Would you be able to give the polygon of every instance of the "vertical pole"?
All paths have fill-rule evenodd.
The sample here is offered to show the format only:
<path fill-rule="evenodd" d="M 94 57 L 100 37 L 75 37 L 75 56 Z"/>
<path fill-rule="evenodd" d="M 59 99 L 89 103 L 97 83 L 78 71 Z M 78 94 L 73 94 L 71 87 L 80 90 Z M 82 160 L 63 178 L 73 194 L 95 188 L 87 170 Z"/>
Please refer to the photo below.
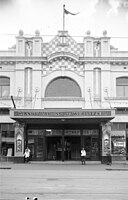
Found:
<path fill-rule="evenodd" d="M 66 160 L 65 159 L 64 156 L 65 158 L 64 153 L 65 155 L 64 148 L 64 128 L 62 131 L 62 161 Z"/>
<path fill-rule="evenodd" d="M 0 157 L 2 154 L 2 125 L 0 125 Z"/>
<path fill-rule="evenodd" d="M 63 5 L 63 32 L 65 29 L 65 13 L 64 8 L 65 10 L 65 5 Z"/>
<path fill-rule="evenodd" d="M 43 130 L 43 161 L 47 160 L 46 159 L 46 141 L 45 130 Z"/>

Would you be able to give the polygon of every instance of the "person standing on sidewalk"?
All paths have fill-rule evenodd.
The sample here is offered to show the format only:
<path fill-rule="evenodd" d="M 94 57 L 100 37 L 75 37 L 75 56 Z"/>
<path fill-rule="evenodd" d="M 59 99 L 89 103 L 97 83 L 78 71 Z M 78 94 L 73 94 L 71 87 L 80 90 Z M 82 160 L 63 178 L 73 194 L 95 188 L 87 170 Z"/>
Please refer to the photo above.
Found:
<path fill-rule="evenodd" d="M 24 158 L 24 162 L 29 162 L 30 156 L 30 149 L 28 147 L 25 149 Z"/>
<path fill-rule="evenodd" d="M 81 158 L 82 166 L 84 164 L 85 166 L 85 162 L 86 152 L 84 148 L 84 146 L 81 151 Z"/>

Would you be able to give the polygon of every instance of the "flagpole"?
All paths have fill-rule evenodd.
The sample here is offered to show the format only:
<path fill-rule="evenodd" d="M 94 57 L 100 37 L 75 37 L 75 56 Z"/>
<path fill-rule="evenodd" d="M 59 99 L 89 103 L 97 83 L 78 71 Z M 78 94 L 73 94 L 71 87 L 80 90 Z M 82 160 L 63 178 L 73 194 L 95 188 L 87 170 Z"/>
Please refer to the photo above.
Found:
<path fill-rule="evenodd" d="M 65 13 L 64 8 L 65 10 L 65 5 L 63 5 L 63 32 L 65 29 Z"/>

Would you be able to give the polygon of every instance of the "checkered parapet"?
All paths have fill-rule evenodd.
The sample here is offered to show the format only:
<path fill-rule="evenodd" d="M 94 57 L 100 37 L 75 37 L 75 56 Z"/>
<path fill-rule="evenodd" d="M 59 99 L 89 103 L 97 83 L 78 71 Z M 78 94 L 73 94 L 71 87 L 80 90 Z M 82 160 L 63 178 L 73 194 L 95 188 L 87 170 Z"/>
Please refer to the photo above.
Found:
<path fill-rule="evenodd" d="M 69 35 L 67 31 L 60 31 L 59 30 L 58 35 L 57 35 L 48 43 L 43 43 L 42 46 L 42 56 L 44 57 L 48 57 L 52 54 L 56 53 L 65 52 L 74 54 L 78 57 L 83 57 L 84 55 L 84 44 L 82 43 L 78 43 Z"/>
<path fill-rule="evenodd" d="M 59 56 L 61 57 L 57 57 L 50 60 L 50 61 L 45 64 L 43 64 L 42 69 L 43 75 L 47 75 L 54 71 L 72 71 L 80 75 L 83 75 L 84 71 L 84 65 L 81 63 L 80 63 L 74 59 L 70 58 L 71 57 L 67 57 Z"/>

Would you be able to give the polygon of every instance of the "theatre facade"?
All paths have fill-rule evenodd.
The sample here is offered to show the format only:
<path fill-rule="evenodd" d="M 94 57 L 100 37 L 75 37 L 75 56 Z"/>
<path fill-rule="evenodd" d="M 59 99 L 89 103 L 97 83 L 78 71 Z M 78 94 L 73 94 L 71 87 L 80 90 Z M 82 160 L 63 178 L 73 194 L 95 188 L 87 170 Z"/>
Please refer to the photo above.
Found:
<path fill-rule="evenodd" d="M 128 56 L 128 52 L 120 52 L 110 44 L 110 38 L 105 30 L 102 37 L 92 37 L 89 30 L 81 43 L 76 42 L 73 37 L 69 35 L 68 31 L 61 31 L 47 43 L 45 43 L 37 30 L 34 36 L 30 37 L 24 35 L 23 31 L 19 31 L 19 35 L 16 38 L 16 45 L 8 50 L 6 53 L 0 52 L 0 66 L 1 64 L 0 87 L 1 94 L 0 101 L 0 113 L 1 117 L 0 126 L 1 139 L 0 146 L 1 159 L 13 160 L 15 162 L 23 162 L 23 156 L 25 148 L 29 147 L 31 151 L 31 161 L 44 161 L 49 160 L 54 161 L 63 161 L 80 160 L 80 151 L 83 146 L 86 149 L 87 155 L 86 159 L 90 161 L 97 161 L 106 162 L 107 153 L 111 153 L 113 161 L 118 160 L 123 161 L 127 159 L 128 147 Z"/>

